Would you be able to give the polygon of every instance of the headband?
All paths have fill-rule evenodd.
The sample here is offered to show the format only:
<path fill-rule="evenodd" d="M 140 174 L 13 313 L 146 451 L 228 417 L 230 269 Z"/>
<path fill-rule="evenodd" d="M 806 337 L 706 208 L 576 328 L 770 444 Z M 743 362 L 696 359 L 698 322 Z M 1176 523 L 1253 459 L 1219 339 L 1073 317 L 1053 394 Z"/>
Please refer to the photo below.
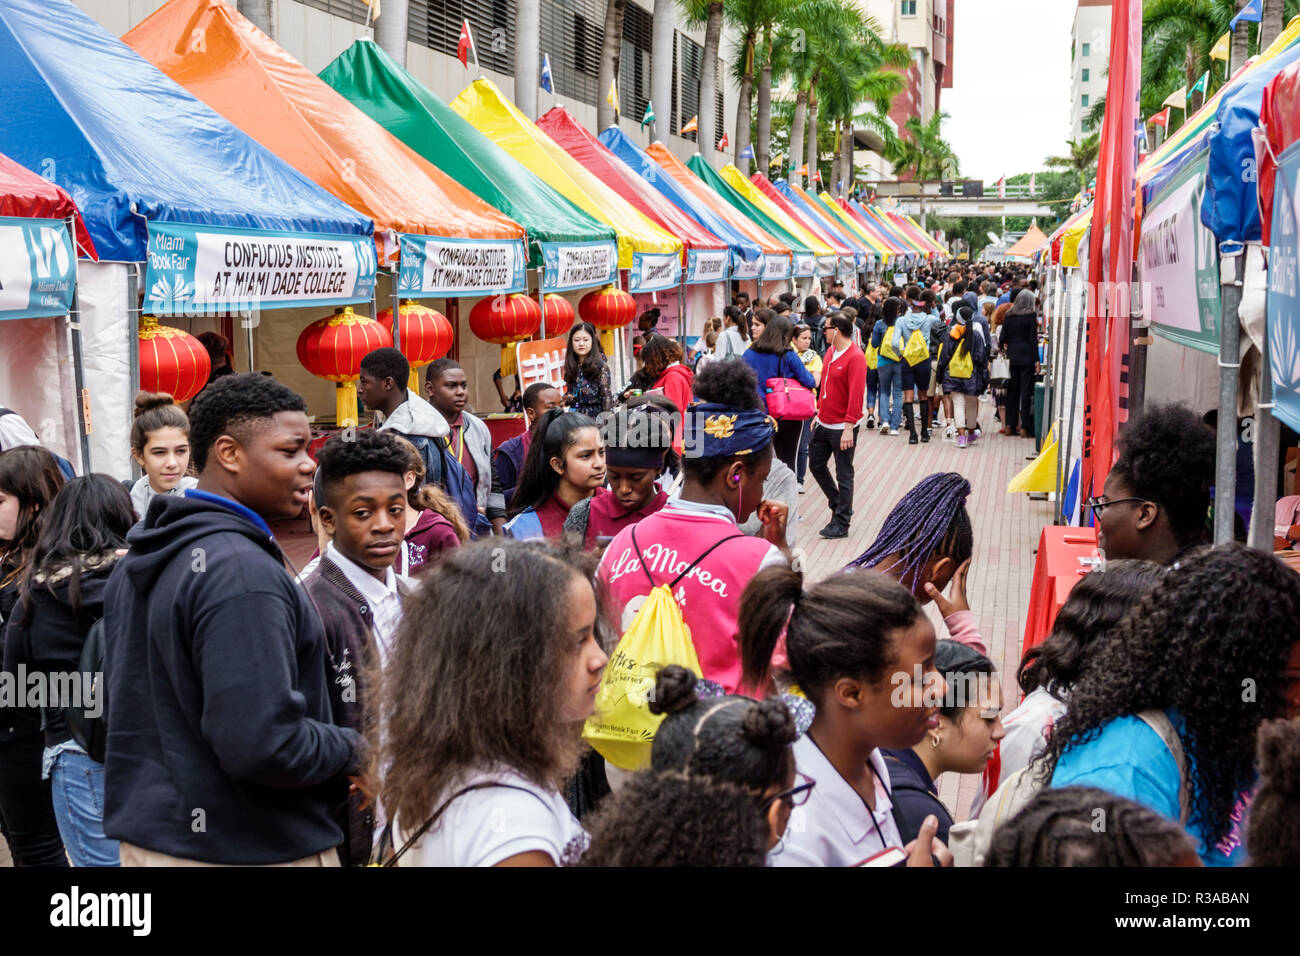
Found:
<path fill-rule="evenodd" d="M 684 418 L 684 457 L 708 458 L 746 455 L 761 450 L 770 444 L 775 433 L 775 423 L 764 409 L 737 409 L 723 404 L 695 401 L 688 406 Z"/>

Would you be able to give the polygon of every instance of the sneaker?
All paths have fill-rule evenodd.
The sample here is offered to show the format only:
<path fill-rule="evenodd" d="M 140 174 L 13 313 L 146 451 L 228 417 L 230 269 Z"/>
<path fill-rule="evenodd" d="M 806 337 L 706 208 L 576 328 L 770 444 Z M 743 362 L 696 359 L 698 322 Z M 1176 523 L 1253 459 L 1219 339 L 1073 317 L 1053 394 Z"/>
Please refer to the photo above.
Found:
<path fill-rule="evenodd" d="M 955 426 L 949 424 L 944 430 L 942 440 L 946 442 L 952 442 L 956 440 L 957 434 Z"/>
<path fill-rule="evenodd" d="M 927 430 L 921 432 L 920 438 L 920 442 L 925 443 L 930 442 L 930 432 Z"/>
<path fill-rule="evenodd" d="M 882 435 L 887 435 L 890 433 L 890 429 L 888 423 L 882 422 L 879 430 Z"/>
<path fill-rule="evenodd" d="M 832 539 L 844 538 L 848 536 L 848 528 L 833 521 L 831 524 L 821 530 L 820 534 L 823 538 Z"/>
<path fill-rule="evenodd" d="M 909 435 L 909 445 L 914 445 L 919 443 L 918 435 L 914 432 L 910 432 Z"/>
<path fill-rule="evenodd" d="M 968 437 L 964 434 L 959 434 L 956 439 L 956 446 L 960 449 L 968 448 Z"/>
<path fill-rule="evenodd" d="M 869 415 L 866 424 L 866 430 L 874 430 L 876 427 L 876 423 L 874 417 Z"/>
<path fill-rule="evenodd" d="M 798 494 L 804 494 L 806 490 L 804 482 L 798 482 Z"/>

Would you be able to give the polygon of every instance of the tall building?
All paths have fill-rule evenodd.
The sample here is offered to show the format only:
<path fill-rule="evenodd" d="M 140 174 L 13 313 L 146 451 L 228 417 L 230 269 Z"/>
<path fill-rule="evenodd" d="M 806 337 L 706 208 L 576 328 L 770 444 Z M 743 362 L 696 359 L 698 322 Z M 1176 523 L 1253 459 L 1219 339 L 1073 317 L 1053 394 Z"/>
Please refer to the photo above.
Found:
<path fill-rule="evenodd" d="M 1091 108 L 1106 92 L 1108 62 L 1111 32 L 1111 0 L 1077 0 L 1077 7 L 1072 30 L 1071 137 L 1080 141 L 1093 131 L 1087 119 Z"/>
<path fill-rule="evenodd" d="M 436 0 L 409 0 L 406 68 L 445 102 L 451 100 L 479 73 L 463 68 L 456 55 L 463 16 L 470 20 L 482 72 L 512 98 L 514 89 L 513 38 L 517 0 L 471 0 L 455 4 Z M 596 126 L 597 104 L 609 91 L 597 89 L 607 0 L 541 0 L 539 55 L 549 55 L 556 94 L 538 91 L 538 112 L 561 103 L 591 130 Z M 364 0 L 274 0 L 275 40 L 310 70 L 321 71 L 356 38 L 373 34 L 366 24 L 370 11 Z M 683 160 L 699 150 L 695 134 L 677 135 L 682 125 L 700 112 L 699 83 L 703 68 L 704 28 L 688 29 L 679 14 L 674 38 L 673 103 L 655 105 L 658 136 Z M 627 0 L 618 86 L 623 129 L 645 141 L 639 125 L 650 95 L 652 0 Z M 163 5 L 165 0 L 73 0 L 115 35 L 122 35 Z M 732 44 L 731 32 L 725 29 L 715 68 L 717 94 L 713 105 L 716 136 L 726 131 L 733 143 L 738 90 L 724 61 Z M 707 151 L 717 167 L 731 160 L 729 152 Z"/>

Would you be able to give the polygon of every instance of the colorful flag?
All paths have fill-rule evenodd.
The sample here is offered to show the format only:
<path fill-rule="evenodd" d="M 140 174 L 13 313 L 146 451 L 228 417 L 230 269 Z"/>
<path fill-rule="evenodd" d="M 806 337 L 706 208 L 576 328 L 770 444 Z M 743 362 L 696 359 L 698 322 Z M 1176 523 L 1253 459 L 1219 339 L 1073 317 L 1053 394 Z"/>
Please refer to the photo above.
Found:
<path fill-rule="evenodd" d="M 1209 58 L 1212 60 L 1220 60 L 1225 61 L 1229 60 L 1232 31 L 1228 31 L 1219 38 L 1209 52 Z"/>
<path fill-rule="evenodd" d="M 544 54 L 543 59 L 541 73 L 541 87 L 548 93 L 554 93 L 553 84 L 553 78 L 548 54 Z"/>
<path fill-rule="evenodd" d="M 727 134 L 725 130 L 721 138 L 718 142 L 716 148 L 720 151 L 727 149 L 729 146 L 729 142 Z"/>
<path fill-rule="evenodd" d="M 754 159 L 755 155 L 753 147 L 751 144 L 747 144 L 742 150 L 740 154 L 740 158 L 745 159 Z"/>
<path fill-rule="evenodd" d="M 1171 93 L 1161 105 L 1185 110 L 1189 96 L 1186 85 Z"/>
<path fill-rule="evenodd" d="M 1128 291 L 1131 285 L 1133 260 L 1137 150 L 1136 130 L 1141 126 L 1138 110 L 1142 56 L 1142 0 L 1114 0 L 1111 22 L 1117 26 L 1111 37 L 1106 110 L 1099 145 L 1094 221 L 1109 227 L 1091 231 L 1088 267 L 1088 288 L 1101 291 L 1087 297 L 1084 430 L 1081 498 L 1099 493 L 1113 464 L 1115 436 L 1127 413 L 1126 387 L 1121 378 L 1131 338 Z"/>
<path fill-rule="evenodd" d="M 823 180 L 819 169 L 813 171 L 811 178 L 811 180 L 819 183 Z M 804 169 L 806 170 L 807 166 L 805 165 Z"/>
<path fill-rule="evenodd" d="M 1167 107 L 1159 113 L 1153 115 L 1148 121 L 1150 125 L 1168 128 L 1171 108 Z"/>
<path fill-rule="evenodd" d="M 1204 95 L 1208 94 L 1209 71 L 1207 70 L 1196 82 L 1189 92 L 1189 97 L 1199 91 Z"/>
<path fill-rule="evenodd" d="M 1262 10 L 1263 0 L 1250 0 L 1231 20 L 1229 26 L 1229 31 L 1235 31 L 1239 22 L 1246 22 L 1259 23 L 1262 19 Z"/>
<path fill-rule="evenodd" d="M 1001 199 L 1006 199 L 1006 178 L 1004 174 L 997 182 L 998 198 Z"/>
<path fill-rule="evenodd" d="M 655 121 L 655 114 L 653 108 L 652 102 L 648 100 L 647 106 L 640 124 L 641 128 L 644 128 Z"/>
<path fill-rule="evenodd" d="M 468 18 L 463 21 L 458 42 L 457 55 L 464 68 L 468 66 L 468 57 L 473 47 L 473 43 Z M 475 57 L 477 62 L 476 50 Z"/>
<path fill-rule="evenodd" d="M 369 10 L 367 16 L 368 22 L 372 22 L 378 19 L 381 13 L 381 0 L 361 0 L 368 6 Z"/>
<path fill-rule="evenodd" d="M 680 130 L 680 135 L 685 135 L 692 132 L 698 132 L 698 115 L 691 118 Z"/>
<path fill-rule="evenodd" d="M 616 115 L 621 113 L 619 102 L 619 98 L 617 86 L 617 77 L 611 81 L 611 86 L 606 97 L 606 102 L 614 108 Z"/>
<path fill-rule="evenodd" d="M 797 175 L 806 177 L 808 174 L 808 167 L 806 163 L 795 171 Z"/>

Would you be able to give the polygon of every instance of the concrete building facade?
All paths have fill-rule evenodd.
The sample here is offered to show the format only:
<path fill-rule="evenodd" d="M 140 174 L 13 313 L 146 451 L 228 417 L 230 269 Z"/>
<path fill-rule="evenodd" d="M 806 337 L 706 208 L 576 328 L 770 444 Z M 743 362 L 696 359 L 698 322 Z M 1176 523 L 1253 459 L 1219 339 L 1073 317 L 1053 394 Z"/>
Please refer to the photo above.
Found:
<path fill-rule="evenodd" d="M 1082 140 L 1094 131 L 1088 122 L 1088 115 L 1093 105 L 1105 95 L 1111 32 L 1111 0 L 1078 0 L 1072 31 L 1070 134 L 1073 139 Z"/>

